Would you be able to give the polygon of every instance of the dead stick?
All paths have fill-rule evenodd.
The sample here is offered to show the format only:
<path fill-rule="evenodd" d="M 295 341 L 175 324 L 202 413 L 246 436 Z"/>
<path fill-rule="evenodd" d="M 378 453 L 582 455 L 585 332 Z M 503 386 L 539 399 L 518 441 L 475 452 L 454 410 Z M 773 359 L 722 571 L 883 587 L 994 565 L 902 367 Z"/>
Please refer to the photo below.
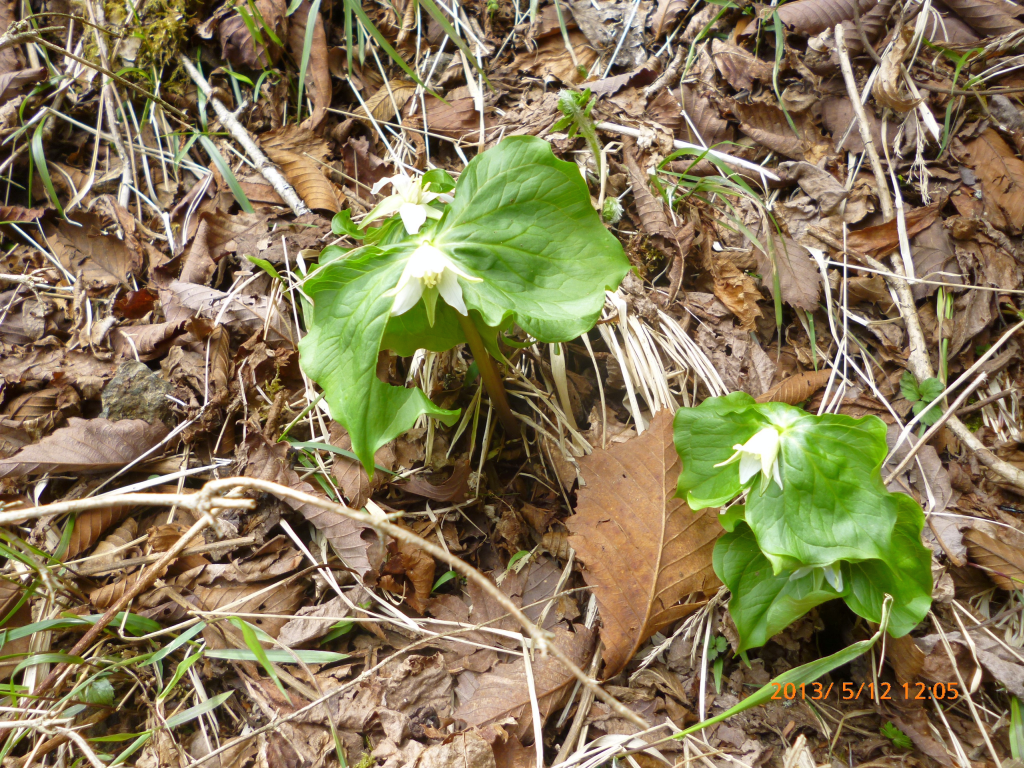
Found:
<path fill-rule="evenodd" d="M 186 56 L 180 54 L 179 62 L 212 105 L 220 121 L 236 141 L 241 145 L 255 165 L 260 174 L 266 179 L 281 198 L 292 210 L 298 216 L 310 213 L 309 209 L 286 179 L 259 148 L 246 130 L 238 121 L 234 114 L 215 96 L 209 83 Z"/>

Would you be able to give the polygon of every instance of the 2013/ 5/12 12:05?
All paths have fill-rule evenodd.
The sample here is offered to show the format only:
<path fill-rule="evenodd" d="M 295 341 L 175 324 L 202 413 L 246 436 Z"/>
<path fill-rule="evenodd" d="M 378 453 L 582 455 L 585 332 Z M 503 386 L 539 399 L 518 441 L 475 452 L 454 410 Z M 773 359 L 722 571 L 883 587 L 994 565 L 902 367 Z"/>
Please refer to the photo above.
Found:
<path fill-rule="evenodd" d="M 839 700 L 844 701 L 863 699 L 876 699 L 875 683 L 861 683 L 845 682 L 838 686 L 834 683 L 825 684 L 820 682 L 803 684 L 772 682 L 774 689 L 771 700 L 824 700 L 835 694 Z M 961 696 L 956 682 L 927 684 L 923 682 L 896 684 L 881 681 L 878 685 L 878 700 L 890 700 L 901 697 L 905 700 L 925 700 L 932 699 L 953 701 Z"/>

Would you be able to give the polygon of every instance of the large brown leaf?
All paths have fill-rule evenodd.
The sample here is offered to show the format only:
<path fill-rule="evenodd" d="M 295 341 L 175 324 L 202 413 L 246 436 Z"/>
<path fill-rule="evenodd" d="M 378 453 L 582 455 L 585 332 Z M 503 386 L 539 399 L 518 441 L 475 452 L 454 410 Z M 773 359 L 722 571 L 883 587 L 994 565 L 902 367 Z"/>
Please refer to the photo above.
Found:
<path fill-rule="evenodd" d="M 491 672 L 482 675 L 466 672 L 460 676 L 456 689 L 460 702 L 455 717 L 464 721 L 473 728 L 511 718 L 515 721 L 512 731 L 521 739 L 532 733 L 532 711 L 524 660 L 519 660 L 496 665 Z M 532 668 L 540 715 L 543 722 L 561 704 L 575 678 L 552 656 L 544 657 L 537 653 L 532 659 Z M 575 633 L 564 629 L 556 630 L 554 643 L 579 667 L 585 666 L 594 651 L 595 637 L 592 631 L 577 625 Z"/>
<path fill-rule="evenodd" d="M 778 268 L 781 300 L 792 306 L 809 311 L 817 309 L 821 286 L 820 273 L 816 263 L 811 259 L 807 250 L 790 238 L 781 238 L 776 241 L 774 259 L 770 258 L 758 249 L 754 248 L 754 254 L 758 261 L 758 271 L 763 276 L 762 285 L 775 295 L 775 286 L 774 271 Z"/>
<path fill-rule="evenodd" d="M 135 507 L 128 505 L 116 505 L 97 509 L 89 510 L 78 515 L 75 520 L 66 555 L 68 559 L 74 558 L 91 547 L 110 526 L 124 519 Z"/>
<path fill-rule="evenodd" d="M 784 25 L 799 33 L 807 35 L 815 35 L 827 29 L 833 28 L 838 24 L 855 18 L 855 2 L 859 3 L 859 10 L 861 15 L 865 14 L 876 4 L 877 0 L 798 0 L 794 2 L 778 6 L 777 12 Z"/>
<path fill-rule="evenodd" d="M 167 427 L 161 423 L 151 424 L 140 419 L 124 420 L 114 422 L 101 418 L 85 419 L 71 418 L 67 426 L 58 430 L 38 443 L 27 446 L 9 459 L 0 460 L 0 477 L 14 477 L 51 472 L 95 473 L 121 468 L 154 447 L 167 433 Z"/>
<path fill-rule="evenodd" d="M 642 643 L 651 635 L 687 614 L 693 607 L 678 602 L 691 593 L 717 588 L 719 582 L 711 567 L 712 549 L 722 529 L 713 509 L 694 514 L 683 500 L 674 496 L 681 464 L 673 442 L 671 412 L 659 412 L 645 434 L 578 460 L 586 485 L 580 489 L 577 514 L 566 522 L 572 534 L 569 540 L 586 567 L 583 579 L 593 588 L 601 613 L 606 677 L 612 677 L 622 670 Z"/>
<path fill-rule="evenodd" d="M 880 258 L 899 248 L 899 237 L 896 219 L 883 224 L 854 231 L 848 234 L 847 244 L 850 249 Z M 907 210 L 904 217 L 908 236 L 913 236 L 931 226 L 938 216 L 940 204 Z"/>
<path fill-rule="evenodd" d="M 782 110 L 774 105 L 757 102 L 746 104 L 736 102 L 732 107 L 740 122 L 740 130 L 759 144 L 766 148 L 798 161 L 805 159 L 805 151 L 807 147 L 803 133 L 796 135 Z M 801 128 L 798 120 L 797 129 Z"/>
<path fill-rule="evenodd" d="M 982 184 L 986 215 L 992 225 L 1013 235 L 1020 235 L 1024 227 L 1024 162 L 1017 157 L 1014 151 L 998 134 L 994 129 L 989 128 L 982 135 L 967 145 L 969 160 Z"/>
<path fill-rule="evenodd" d="M 992 2 L 988 0 L 946 0 L 945 4 L 978 33 L 986 37 L 1008 34 L 1021 28 L 1024 24 L 1010 15 L 1008 11 L 1012 9 L 1020 11 L 1020 7 L 1013 4 L 1002 2 Z"/>
<path fill-rule="evenodd" d="M 324 534 L 346 566 L 362 576 L 372 567 L 368 552 L 379 547 L 372 532 L 349 518 L 323 508 L 286 499 L 288 506 L 300 513 L 311 523 Z M 249 436 L 247 443 L 247 464 L 244 475 L 278 483 L 304 493 L 326 499 L 325 495 L 310 484 L 301 480 L 286 458 L 287 443 L 272 444 L 258 432 Z"/>
<path fill-rule="evenodd" d="M 61 264 L 73 275 L 81 275 L 85 286 L 90 291 L 101 292 L 120 284 L 126 284 L 132 272 L 133 258 L 123 242 L 114 236 L 102 234 L 100 217 L 90 214 L 77 214 L 74 224 L 63 220 L 57 225 L 44 227 L 48 241 Z"/>
<path fill-rule="evenodd" d="M 283 174 L 309 208 L 334 213 L 341 207 L 333 187 L 313 160 L 303 155 L 283 150 L 268 150 L 268 158 L 280 167 Z"/>

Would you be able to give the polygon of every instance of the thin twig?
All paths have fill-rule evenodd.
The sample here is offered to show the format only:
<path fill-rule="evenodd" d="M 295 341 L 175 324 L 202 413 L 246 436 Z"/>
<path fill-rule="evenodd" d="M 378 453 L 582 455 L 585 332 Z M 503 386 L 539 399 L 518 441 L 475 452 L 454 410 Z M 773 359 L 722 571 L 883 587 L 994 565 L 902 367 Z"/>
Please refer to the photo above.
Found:
<path fill-rule="evenodd" d="M 246 152 L 260 173 L 298 217 L 311 211 L 302 200 L 291 185 L 258 147 L 247 131 L 238 121 L 234 114 L 215 96 L 209 83 L 186 56 L 180 55 L 178 60 L 198 87 L 213 106 L 219 120 Z"/>
<path fill-rule="evenodd" d="M 845 41 L 842 23 L 835 26 L 835 39 L 836 49 L 850 100 L 857 119 L 858 127 L 878 187 L 877 191 L 885 220 L 890 221 L 894 216 L 893 205 L 888 186 L 872 136 L 850 61 Z"/>

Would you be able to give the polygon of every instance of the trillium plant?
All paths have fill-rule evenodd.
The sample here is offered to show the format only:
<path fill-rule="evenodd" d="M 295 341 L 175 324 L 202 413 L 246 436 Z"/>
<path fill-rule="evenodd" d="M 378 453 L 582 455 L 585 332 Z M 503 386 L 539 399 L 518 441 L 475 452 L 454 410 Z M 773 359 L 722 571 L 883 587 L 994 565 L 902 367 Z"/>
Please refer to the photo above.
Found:
<path fill-rule="evenodd" d="M 497 336 L 516 325 L 539 342 L 567 342 L 592 328 L 604 304 L 605 291 L 619 286 L 630 266 L 618 240 L 606 230 L 592 206 L 589 191 L 575 164 L 557 160 L 544 140 L 525 136 L 509 138 L 471 160 L 456 182 L 446 173 L 435 169 L 416 179 L 402 175 L 379 181 L 374 193 L 389 185 L 392 193 L 357 224 L 346 210 L 334 217 L 333 230 L 362 242 L 357 248 L 329 246 L 303 280 L 303 307 L 308 333 L 300 344 L 300 361 L 306 373 L 322 387 L 333 418 L 348 429 L 354 452 L 370 473 L 376 449 L 413 426 L 424 413 L 452 425 L 460 413 L 438 407 L 419 389 L 387 385 L 376 376 L 378 354 L 386 349 L 404 357 L 423 349 L 439 353 L 468 342 L 491 400 L 507 431 L 518 431 L 519 423 L 510 410 L 494 358 L 502 359 Z"/>
<path fill-rule="evenodd" d="M 886 593 L 894 598 L 888 630 L 895 638 L 906 634 L 926 616 L 932 599 L 931 552 L 920 542 L 924 519 L 920 506 L 907 495 L 888 492 L 880 477 L 887 451 L 885 423 L 873 415 L 857 419 L 842 415 L 814 415 L 782 403 L 757 403 L 746 393 L 735 393 L 677 411 L 673 436 L 683 466 L 677 491 L 694 511 L 723 506 L 721 521 L 726 532 L 716 543 L 713 558 L 714 571 L 731 592 L 729 608 L 740 637 L 740 651 L 759 646 L 815 606 L 841 597 L 856 614 L 879 623 Z"/>

